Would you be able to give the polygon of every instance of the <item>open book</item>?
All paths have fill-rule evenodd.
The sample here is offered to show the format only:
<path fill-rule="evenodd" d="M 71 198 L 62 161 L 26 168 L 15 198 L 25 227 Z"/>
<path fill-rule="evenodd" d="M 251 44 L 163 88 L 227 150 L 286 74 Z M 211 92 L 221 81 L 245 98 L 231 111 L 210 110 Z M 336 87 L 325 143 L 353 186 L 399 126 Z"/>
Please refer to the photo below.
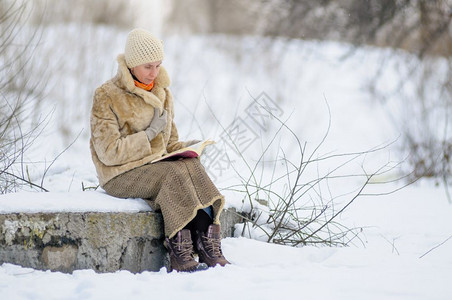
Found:
<path fill-rule="evenodd" d="M 175 160 L 181 158 L 192 158 L 199 157 L 207 145 L 210 145 L 215 143 L 215 141 L 208 139 L 203 141 L 202 141 L 187 147 L 174 151 L 154 160 L 150 163 L 153 163 L 164 160 Z"/>

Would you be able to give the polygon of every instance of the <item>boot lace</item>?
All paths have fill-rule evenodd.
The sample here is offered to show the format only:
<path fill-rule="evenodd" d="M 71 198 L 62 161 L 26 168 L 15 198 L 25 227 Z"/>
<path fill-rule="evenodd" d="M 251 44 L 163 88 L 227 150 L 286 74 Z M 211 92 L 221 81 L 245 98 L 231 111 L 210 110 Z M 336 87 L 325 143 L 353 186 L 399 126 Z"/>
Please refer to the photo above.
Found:
<path fill-rule="evenodd" d="M 193 251 L 191 242 L 187 240 L 183 240 L 180 242 L 174 242 L 175 249 L 177 249 L 177 255 L 184 261 L 189 261 L 193 259 Z"/>
<path fill-rule="evenodd" d="M 214 257 L 221 257 L 222 255 L 221 247 L 221 243 L 220 239 L 208 237 L 209 236 L 203 236 L 204 243 L 203 243 L 205 248 L 210 255 Z"/>

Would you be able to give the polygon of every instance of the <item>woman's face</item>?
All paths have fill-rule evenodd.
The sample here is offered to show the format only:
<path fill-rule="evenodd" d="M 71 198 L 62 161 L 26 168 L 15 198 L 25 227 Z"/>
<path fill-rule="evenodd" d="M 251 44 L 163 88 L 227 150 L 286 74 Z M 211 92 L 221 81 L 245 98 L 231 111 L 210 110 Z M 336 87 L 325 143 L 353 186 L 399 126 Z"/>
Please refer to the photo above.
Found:
<path fill-rule="evenodd" d="M 159 72 L 162 61 L 158 61 L 156 62 L 148 63 L 137 66 L 132 68 L 131 71 L 134 76 L 141 82 L 147 85 L 151 83 L 157 76 Z"/>

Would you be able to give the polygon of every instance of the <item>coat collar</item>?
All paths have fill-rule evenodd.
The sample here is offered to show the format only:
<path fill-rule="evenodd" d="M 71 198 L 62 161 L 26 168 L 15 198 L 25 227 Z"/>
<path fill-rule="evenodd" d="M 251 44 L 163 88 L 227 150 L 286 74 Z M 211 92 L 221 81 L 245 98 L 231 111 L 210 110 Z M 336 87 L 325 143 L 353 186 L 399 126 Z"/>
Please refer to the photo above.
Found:
<path fill-rule="evenodd" d="M 121 88 L 129 92 L 137 95 L 141 97 L 147 103 L 153 106 L 158 108 L 163 109 L 163 104 L 165 100 L 166 96 L 165 88 L 169 87 L 170 81 L 168 74 L 165 69 L 161 67 L 158 75 L 154 81 L 154 85 L 153 89 L 149 92 L 143 89 L 139 88 L 135 86 L 133 78 L 126 64 L 124 54 L 120 54 L 117 59 L 118 63 L 118 70 L 117 75 L 113 78 L 113 82 Z"/>

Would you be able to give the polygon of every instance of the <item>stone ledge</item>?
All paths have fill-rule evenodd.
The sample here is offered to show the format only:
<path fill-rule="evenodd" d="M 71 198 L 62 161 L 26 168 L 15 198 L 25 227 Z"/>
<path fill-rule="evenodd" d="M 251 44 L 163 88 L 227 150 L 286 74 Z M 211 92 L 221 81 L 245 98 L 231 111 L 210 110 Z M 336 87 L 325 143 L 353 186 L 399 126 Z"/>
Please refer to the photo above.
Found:
<path fill-rule="evenodd" d="M 147 270 L 152 271 L 157 271 L 168 264 L 168 258 L 163 243 L 164 238 L 162 217 L 160 213 L 150 212 L 126 213 L 85 212 L 83 213 L 26 213 L 0 214 L 0 263 L 11 263 L 36 269 L 69 272 L 79 269 L 92 269 L 98 272 L 113 272 L 119 270 L 128 270 L 134 273 Z M 232 236 L 234 225 L 242 220 L 234 209 L 223 210 L 221 217 L 223 237 Z"/>

